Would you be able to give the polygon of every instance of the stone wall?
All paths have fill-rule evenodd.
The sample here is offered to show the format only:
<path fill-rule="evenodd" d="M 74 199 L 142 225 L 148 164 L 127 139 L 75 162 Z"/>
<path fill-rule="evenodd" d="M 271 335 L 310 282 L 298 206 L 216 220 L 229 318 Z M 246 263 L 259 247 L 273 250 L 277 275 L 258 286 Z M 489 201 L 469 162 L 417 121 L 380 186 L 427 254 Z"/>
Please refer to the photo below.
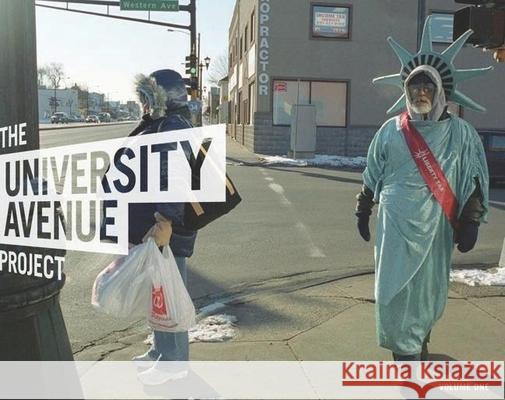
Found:
<path fill-rule="evenodd" d="M 254 125 L 241 126 L 237 126 L 236 141 L 241 144 L 254 153 L 272 155 L 286 155 L 290 148 L 290 128 L 286 126 L 272 126 L 272 113 L 261 113 L 257 112 L 254 116 Z M 316 135 L 316 154 L 322 154 L 348 156 L 352 157 L 359 156 L 366 156 L 370 143 L 378 128 L 370 126 L 353 126 L 346 128 L 318 127 Z"/>

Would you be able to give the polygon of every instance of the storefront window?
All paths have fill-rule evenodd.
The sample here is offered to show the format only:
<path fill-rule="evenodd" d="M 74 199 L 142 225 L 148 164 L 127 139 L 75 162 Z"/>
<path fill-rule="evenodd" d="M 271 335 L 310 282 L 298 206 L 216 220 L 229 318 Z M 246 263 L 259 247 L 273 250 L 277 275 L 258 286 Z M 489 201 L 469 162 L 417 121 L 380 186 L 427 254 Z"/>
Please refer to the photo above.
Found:
<path fill-rule="evenodd" d="M 274 125 L 291 125 L 291 112 L 293 104 L 310 104 L 310 83 L 305 81 L 295 81 L 275 80 L 273 83 L 273 117 Z"/>
<path fill-rule="evenodd" d="M 325 38 L 350 39 L 350 7 L 340 7 L 325 5 L 312 5 L 312 37 L 319 38 Z"/>
<path fill-rule="evenodd" d="M 316 105 L 316 120 L 318 126 L 346 126 L 346 109 L 347 87 L 346 83 L 338 82 L 311 82 L 311 104 Z"/>
<path fill-rule="evenodd" d="M 280 80 L 273 81 L 273 117 L 274 125 L 290 125 L 292 108 L 293 104 L 315 104 L 317 112 L 316 117 L 318 126 L 346 126 L 347 84 L 344 82 L 296 81 Z"/>

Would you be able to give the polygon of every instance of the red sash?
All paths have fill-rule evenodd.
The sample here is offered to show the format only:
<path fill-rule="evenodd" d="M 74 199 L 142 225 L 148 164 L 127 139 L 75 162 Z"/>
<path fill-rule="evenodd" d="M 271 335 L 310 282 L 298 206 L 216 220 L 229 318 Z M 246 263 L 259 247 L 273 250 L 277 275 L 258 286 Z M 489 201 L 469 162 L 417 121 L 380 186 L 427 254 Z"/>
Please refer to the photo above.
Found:
<path fill-rule="evenodd" d="M 439 164 L 422 136 L 411 123 L 407 112 L 403 112 L 400 116 L 401 127 L 405 137 L 407 145 L 423 179 L 438 202 L 441 206 L 444 213 L 450 222 L 454 229 L 456 229 L 457 223 L 457 218 L 458 202 Z"/>

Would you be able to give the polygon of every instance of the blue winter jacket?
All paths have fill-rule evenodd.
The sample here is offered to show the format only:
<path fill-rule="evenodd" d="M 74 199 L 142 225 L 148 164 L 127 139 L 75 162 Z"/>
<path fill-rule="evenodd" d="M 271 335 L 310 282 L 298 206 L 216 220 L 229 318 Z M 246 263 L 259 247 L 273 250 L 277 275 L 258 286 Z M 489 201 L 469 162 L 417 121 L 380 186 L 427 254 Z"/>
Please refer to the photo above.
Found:
<path fill-rule="evenodd" d="M 133 244 L 140 244 L 147 231 L 156 223 L 153 213 L 158 212 L 168 219 L 172 221 L 172 227 L 173 231 L 170 242 L 170 247 L 174 255 L 180 257 L 190 257 L 193 253 L 197 232 L 192 230 L 187 229 L 183 227 L 185 203 L 161 203 L 131 203 L 129 206 L 129 225 L 128 229 L 129 237 L 129 242 Z M 191 123 L 183 117 L 177 114 L 173 114 L 154 120 L 148 119 L 144 119 L 139 126 L 134 130 L 130 136 L 132 136 L 183 129 L 187 129 L 192 127 Z M 168 165 L 166 164 L 161 166 L 162 170 L 162 174 L 166 174 Z"/>

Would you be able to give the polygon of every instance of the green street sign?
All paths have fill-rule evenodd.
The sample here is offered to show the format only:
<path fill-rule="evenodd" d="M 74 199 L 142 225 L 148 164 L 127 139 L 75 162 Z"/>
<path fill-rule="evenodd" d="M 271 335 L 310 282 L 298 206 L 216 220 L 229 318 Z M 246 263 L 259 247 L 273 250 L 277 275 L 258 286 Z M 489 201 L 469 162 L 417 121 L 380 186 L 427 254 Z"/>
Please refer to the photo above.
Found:
<path fill-rule="evenodd" d="M 169 11 L 173 12 L 179 11 L 179 0 L 120 0 L 120 10 L 139 11 Z"/>

